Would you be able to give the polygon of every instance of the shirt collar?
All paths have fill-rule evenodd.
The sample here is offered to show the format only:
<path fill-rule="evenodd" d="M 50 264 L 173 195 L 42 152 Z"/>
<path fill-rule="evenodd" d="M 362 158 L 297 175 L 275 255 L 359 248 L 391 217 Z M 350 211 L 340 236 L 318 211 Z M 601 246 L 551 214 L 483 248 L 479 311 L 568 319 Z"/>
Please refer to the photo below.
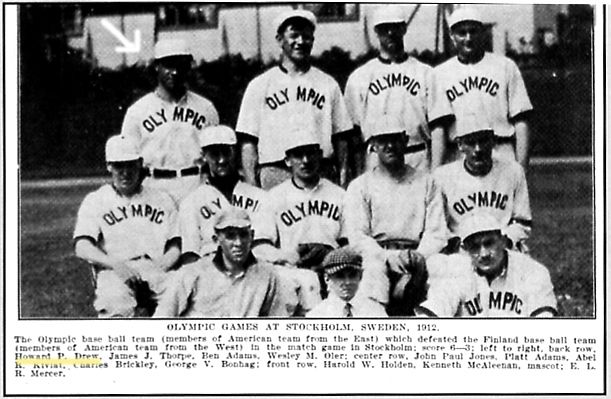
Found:
<path fill-rule="evenodd" d="M 394 63 L 399 64 L 405 62 L 409 57 L 410 56 L 406 53 L 403 53 L 397 60 L 396 62 L 391 61 L 393 60 L 383 58 L 379 53 L 377 58 L 380 62 L 384 64 L 390 64 Z"/>
<path fill-rule="evenodd" d="M 281 64 L 283 63 L 278 63 L 278 67 L 283 73 L 288 75 L 289 73 L 287 69 Z M 300 74 L 304 74 L 310 71 L 311 67 L 311 63 L 305 70 L 300 72 Z"/>
<path fill-rule="evenodd" d="M 249 268 L 251 266 L 258 262 L 252 253 L 253 252 L 249 253 L 249 254 L 244 265 L 244 268 L 242 272 L 236 275 L 230 274 L 227 268 L 224 263 L 222 250 L 219 246 L 212 260 L 212 262 L 217 269 L 222 273 L 233 278 L 238 278 L 242 277 Z"/>
<path fill-rule="evenodd" d="M 178 104 L 186 102 L 189 94 L 189 90 L 186 90 L 184 95 L 177 101 L 175 102 L 169 97 L 167 93 L 158 86 L 159 87 L 155 88 L 154 93 L 161 99 L 166 102 L 174 103 Z"/>
<path fill-rule="evenodd" d="M 291 178 L 291 181 L 293 186 L 298 189 L 304 191 L 315 191 L 319 189 L 319 188 L 322 184 L 323 178 L 319 176 L 319 180 L 317 184 L 311 189 L 309 189 L 305 187 L 299 186 L 292 176 Z"/>

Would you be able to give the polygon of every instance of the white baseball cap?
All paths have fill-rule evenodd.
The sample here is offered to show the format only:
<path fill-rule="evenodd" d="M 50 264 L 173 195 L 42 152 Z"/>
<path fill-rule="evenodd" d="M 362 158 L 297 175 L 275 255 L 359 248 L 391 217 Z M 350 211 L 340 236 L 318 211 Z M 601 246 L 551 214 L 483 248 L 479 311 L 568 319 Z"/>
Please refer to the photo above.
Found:
<path fill-rule="evenodd" d="M 200 147 L 205 147 L 213 145 L 233 145 L 237 144 L 237 140 L 236 135 L 233 129 L 228 126 L 222 125 L 215 126 L 205 127 L 199 137 Z"/>
<path fill-rule="evenodd" d="M 399 116 L 392 114 L 384 114 L 378 117 L 374 117 L 367 120 L 362 128 L 363 130 L 364 140 L 367 141 L 373 137 L 389 134 L 404 133 L 405 135 L 406 131 Z"/>
<path fill-rule="evenodd" d="M 471 236 L 478 233 L 492 231 L 501 231 L 502 227 L 499 221 L 492 214 L 485 212 L 479 212 L 469 216 L 459 224 L 458 232 L 460 237 L 463 242 Z"/>
<path fill-rule="evenodd" d="M 220 215 L 216 219 L 214 227 L 217 230 L 222 230 L 226 228 L 232 227 L 237 228 L 251 228 L 251 221 L 249 216 L 247 212 L 243 209 L 232 206 L 229 207 L 221 211 Z"/>
<path fill-rule="evenodd" d="M 478 23 L 483 24 L 483 21 L 479 12 L 475 9 L 469 6 L 465 6 L 458 8 L 449 16 L 447 20 L 449 28 L 452 29 L 453 26 L 461 22 L 468 21 L 473 21 Z"/>
<path fill-rule="evenodd" d="M 291 129 L 286 133 L 291 137 L 291 141 L 289 145 L 285 150 L 285 154 L 296 148 L 307 146 L 316 145 L 320 146 L 320 142 L 315 133 L 312 127 L 298 124 Z"/>
<path fill-rule="evenodd" d="M 179 39 L 162 39 L 155 44 L 154 51 L 154 56 L 156 60 L 168 57 L 175 56 L 192 56 L 192 55 L 185 40 Z"/>
<path fill-rule="evenodd" d="M 487 116 L 484 111 L 479 114 L 473 113 L 467 113 L 461 117 L 456 119 L 456 133 L 455 137 L 463 137 L 476 132 L 485 131 L 489 131 L 493 132 L 493 128 L 489 122 Z"/>
<path fill-rule="evenodd" d="M 311 24 L 314 29 L 316 28 L 316 18 L 314 14 L 310 11 L 302 9 L 292 9 L 283 12 L 277 16 L 274 20 L 274 28 L 275 32 L 279 32 L 280 29 L 287 20 L 294 18 L 299 18 L 303 19 L 307 21 Z"/>
<path fill-rule="evenodd" d="M 137 160 L 142 157 L 138 144 L 133 140 L 123 136 L 117 135 L 109 138 L 106 144 L 105 149 L 106 162 L 124 162 Z"/>
<path fill-rule="evenodd" d="M 381 24 L 388 23 L 406 23 L 404 9 L 397 5 L 387 5 L 379 7 L 375 10 L 372 19 L 372 23 L 374 27 Z"/>

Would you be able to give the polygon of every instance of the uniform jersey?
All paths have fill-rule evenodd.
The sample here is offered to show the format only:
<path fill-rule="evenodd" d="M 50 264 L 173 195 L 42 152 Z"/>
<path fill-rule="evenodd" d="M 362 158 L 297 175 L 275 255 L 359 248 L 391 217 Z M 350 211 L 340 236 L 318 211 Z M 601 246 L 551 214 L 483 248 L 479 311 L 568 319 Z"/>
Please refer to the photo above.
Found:
<path fill-rule="evenodd" d="M 429 288 L 426 301 L 419 306 L 440 317 L 532 317 L 545 312 L 556 314 L 556 301 L 550 276 L 547 268 L 527 255 L 507 250 L 508 260 L 506 269 L 489 284 L 486 277 L 480 276 L 471 264 L 471 258 L 463 253 L 448 256 L 440 255 L 431 258 L 426 262 L 429 273 Z"/>
<path fill-rule="evenodd" d="M 444 108 L 436 109 L 438 102 L 432 89 L 432 68 L 412 57 L 408 57 L 404 62 L 394 63 L 377 58 L 371 60 L 353 72 L 348 79 L 345 91 L 346 104 L 354 124 L 362 127 L 366 126 L 367 122 L 386 114 L 400 115 L 409 138 L 409 145 L 421 144 L 430 138 L 429 122 L 443 116 Z"/>
<path fill-rule="evenodd" d="M 291 136 L 286 134 L 288 124 L 305 123 L 315 126 L 313 130 L 317 136 L 325 157 L 330 157 L 333 151 L 331 140 L 333 134 L 350 130 L 352 126 L 339 86 L 333 78 L 315 67 L 311 67 L 308 71 L 297 76 L 290 76 L 281 66 L 272 68 L 254 79 L 248 86 L 243 97 L 236 126 L 236 131 L 256 137 L 258 141 L 259 164 L 274 162 L 284 159 L 286 150 L 291 145 Z"/>
<path fill-rule="evenodd" d="M 270 214 L 276 228 L 276 236 L 274 240 L 283 250 L 296 251 L 299 243 L 317 243 L 329 245 L 334 248 L 338 247 L 337 240 L 343 236 L 342 223 L 342 205 L 345 192 L 342 188 L 321 177 L 319 184 L 312 190 L 300 188 L 295 185 L 292 178 L 269 190 L 270 206 Z"/>
<path fill-rule="evenodd" d="M 253 317 L 283 315 L 276 299 L 277 279 L 272 266 L 267 264 L 258 262 L 252 257 L 248 261 L 247 268 L 240 274 L 233 276 L 229 274 L 222 264 L 222 258 L 218 252 L 217 256 L 203 259 L 195 263 L 189 264 L 178 270 L 168 287 L 161 297 L 154 317 Z"/>
<path fill-rule="evenodd" d="M 531 105 L 522 76 L 516 64 L 507 57 L 486 52 L 482 60 L 475 64 L 464 64 L 458 61 L 457 57 L 452 58 L 435 68 L 435 87 L 437 98 L 445 100 L 446 112 L 454 114 L 457 120 L 468 114 L 477 114 L 487 118 L 497 136 L 510 137 L 515 133 L 513 125 L 509 119 L 532 109 Z M 449 131 L 449 139 L 454 140 L 456 136 L 456 126 L 454 122 Z"/>
<path fill-rule="evenodd" d="M 489 173 L 484 176 L 474 176 L 465 169 L 463 160 L 459 160 L 438 168 L 432 173 L 443 198 L 444 208 L 448 226 L 451 233 L 457 235 L 460 228 L 460 223 L 474 213 L 483 210 L 495 216 L 504 227 L 504 232 L 515 244 L 529 237 L 531 228 L 531 213 L 526 178 L 522 167 L 516 162 L 493 157 L 493 164 Z"/>
<path fill-rule="evenodd" d="M 175 170 L 192 167 L 201 163 L 201 152 L 199 142 L 199 136 L 204 128 L 219 123 L 219 116 L 213 104 L 205 98 L 188 90 L 180 101 L 174 102 L 164 99 L 156 92 L 149 93 L 130 106 L 125 116 L 121 132 L 123 136 L 131 137 L 140 143 L 145 167 Z"/>
<path fill-rule="evenodd" d="M 141 191 L 129 197 L 120 196 L 111 185 L 107 184 L 86 196 L 80 207 L 73 236 L 75 240 L 84 237 L 90 238 L 108 255 L 124 260 L 135 259 L 146 255 L 152 259 L 156 259 L 163 255 L 167 241 L 180 235 L 177 226 L 177 212 L 176 205 L 170 196 L 164 192 L 143 187 Z"/>
<path fill-rule="evenodd" d="M 347 189 L 344 208 L 345 230 L 351 244 L 356 244 L 364 240 L 384 241 L 398 239 L 419 242 L 418 251 L 427 256 L 440 251 L 447 243 L 447 232 L 440 193 L 429 174 L 409 168 L 405 176 L 399 181 L 392 177 L 379 166 L 354 180 Z"/>
<path fill-rule="evenodd" d="M 222 193 L 212 185 L 202 185 L 184 199 L 180 206 L 180 228 L 182 240 L 182 253 L 192 252 L 203 256 L 214 252 L 218 246 L 213 240 L 215 219 L 221 210 L 227 207 L 231 204 Z M 243 182 L 238 182 L 233 191 L 231 205 L 241 208 L 247 211 L 251 217 L 252 226 L 255 231 L 255 238 L 267 238 L 275 234 L 273 229 L 260 211 L 264 206 L 268 194 L 260 189 Z"/>

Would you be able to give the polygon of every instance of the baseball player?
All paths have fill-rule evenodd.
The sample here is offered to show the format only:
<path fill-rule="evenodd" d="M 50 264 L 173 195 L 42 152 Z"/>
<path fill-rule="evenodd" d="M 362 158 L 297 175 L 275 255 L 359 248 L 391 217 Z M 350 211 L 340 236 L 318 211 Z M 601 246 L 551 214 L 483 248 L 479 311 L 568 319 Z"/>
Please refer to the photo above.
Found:
<path fill-rule="evenodd" d="M 381 304 L 363 295 L 358 295 L 359 284 L 362 278 L 362 257 L 355 251 L 348 247 L 342 247 L 327 254 L 322 265 L 326 282 L 329 290 L 329 296 L 308 313 L 307 317 L 331 318 L 350 317 L 387 317 L 387 313 Z"/>
<path fill-rule="evenodd" d="M 379 165 L 355 179 L 349 186 L 346 194 L 344 207 L 345 231 L 350 244 L 354 246 L 364 258 L 363 292 L 386 306 L 389 314 L 408 314 L 421 295 L 425 279 L 424 269 L 424 258 L 439 252 L 447 243 L 447 232 L 441 196 L 429 174 L 412 168 L 404 163 L 404 152 L 408 139 L 401 120 L 389 114 L 378 119 L 364 129 L 365 139 L 372 140 L 373 148 L 378 157 Z"/>
<path fill-rule="evenodd" d="M 243 97 L 236 126 L 242 143 L 242 163 L 247 183 L 257 184 L 256 169 L 259 168 L 261 187 L 267 190 L 290 177 L 290 172 L 284 162 L 285 151 L 292 142 L 292 138 L 287 129 L 297 122 L 305 122 L 314 132 L 323 152 L 323 175 L 332 176 L 335 162 L 331 159 L 334 153 L 337 163 L 340 184 L 347 185 L 348 171 L 347 132 L 352 130 L 352 123 L 349 116 L 338 84 L 332 77 L 311 65 L 311 50 L 313 45 L 316 22 L 315 16 L 311 12 L 304 10 L 290 10 L 279 15 L 275 20 L 276 38 L 281 50 L 281 59 L 279 65 L 270 69 L 250 82 Z"/>
<path fill-rule="evenodd" d="M 557 305 L 549 272 L 546 267 L 524 254 L 507 250 L 501 230 L 503 226 L 495 216 L 483 211 L 472 215 L 462 224 L 460 232 L 466 254 L 462 253 L 451 255 L 437 255 L 428 259 L 427 266 L 429 273 L 429 287 L 426 300 L 415 310 L 418 315 L 436 317 L 551 317 L 557 315 Z"/>
<path fill-rule="evenodd" d="M 345 91 L 346 105 L 354 123 L 360 130 L 367 123 L 385 114 L 391 114 L 400 119 L 403 129 L 410 134 L 408 147 L 406 149 L 406 163 L 417 170 L 428 171 L 430 164 L 431 137 L 436 141 L 442 140 L 444 134 L 443 127 L 439 125 L 431 129 L 428 122 L 444 117 L 440 112 L 447 111 L 446 107 L 435 108 L 436 101 L 432 87 L 432 68 L 407 54 L 404 47 L 404 38 L 407 27 L 402 7 L 395 5 L 386 5 L 375 10 L 372 23 L 379 42 L 379 55 L 354 71 L 348 79 Z M 370 170 L 373 166 L 377 158 L 369 145 L 366 162 Z M 442 163 L 437 156 L 431 166 L 435 167 Z"/>
<path fill-rule="evenodd" d="M 451 234 L 458 236 L 462 222 L 474 213 L 485 210 L 496 217 L 503 227 L 503 233 L 509 238 L 509 247 L 522 252 L 526 252 L 525 240 L 529 237 L 531 229 L 531 213 L 526 178 L 522 167 L 515 161 L 491 156 L 495 140 L 494 132 L 481 115 L 467 114 L 457 122 L 456 142 L 460 151 L 464 156 L 464 160 L 458 160 L 440 167 L 432 173 L 441 192 L 448 228 Z M 459 242 L 458 237 L 452 241 L 457 251 Z"/>
<path fill-rule="evenodd" d="M 275 235 L 272 240 L 279 249 L 277 258 L 284 263 L 291 274 L 295 274 L 294 265 L 301 271 L 296 279 L 301 287 L 300 305 L 303 311 L 308 311 L 320 301 L 320 294 L 326 295 L 322 270 L 320 266 L 326 254 L 339 246 L 338 242 L 342 237 L 342 206 L 344 190 L 320 175 L 320 164 L 322 156 L 322 150 L 313 132 L 306 128 L 293 131 L 293 143 L 287 148 L 285 161 L 293 176 L 269 191 L 270 205 L 267 212 L 275 226 Z"/>
<path fill-rule="evenodd" d="M 458 55 L 435 68 L 435 87 L 438 98 L 445 100 L 446 106 L 455 116 L 457 122 L 467 114 L 477 113 L 484 116 L 491 124 L 496 136 L 495 150 L 499 155 L 519 162 L 526 171 L 528 166 L 530 129 L 527 117 L 532 108 L 520 71 L 513 61 L 504 56 L 486 52 L 483 46 L 484 40 L 484 28 L 481 16 L 472 7 L 460 7 L 448 19 L 452 39 Z M 456 123 L 449 126 L 448 139 L 452 143 L 456 137 Z M 456 159 L 458 155 L 457 148 L 451 147 L 448 155 L 450 160 Z"/>
<path fill-rule="evenodd" d="M 135 139 L 141 146 L 145 166 L 149 172 L 149 177 L 144 183 L 149 186 L 162 189 L 170 193 L 178 203 L 200 184 L 201 153 L 199 147 L 199 137 L 206 126 L 219 124 L 219 116 L 213 104 L 208 100 L 187 89 L 187 77 L 194 59 L 183 40 L 161 40 L 155 44 L 155 69 L 157 73 L 157 86 L 155 90 L 141 98 L 128 109 L 123 122 L 121 135 Z"/>
<path fill-rule="evenodd" d="M 115 317 L 132 317 L 138 315 L 136 309 L 152 313 L 158 294 L 162 292 L 168 271 L 178 261 L 180 253 L 180 240 L 176 223 L 177 208 L 171 197 L 165 192 L 142 186 L 142 158 L 137 143 L 127 137 L 113 136 L 107 142 L 105 152 L 108 170 L 112 177 L 112 184 L 106 184 L 86 196 L 79 209 L 73 237 L 76 255 L 93 265 L 96 285 L 94 306 L 100 318 Z"/>
<path fill-rule="evenodd" d="M 154 317 L 246 317 L 277 316 L 279 308 L 276 296 L 277 278 L 272 266 L 258 261 L 251 253 L 251 246 L 254 234 L 248 214 L 245 210 L 230 206 L 222 211 L 214 223 L 214 239 L 218 247 L 215 255 L 184 266 L 176 272 L 160 300 Z"/>
<path fill-rule="evenodd" d="M 214 232 L 213 228 L 214 220 L 221 210 L 231 205 L 244 209 L 248 212 L 253 221 L 257 240 L 260 234 L 268 238 L 275 234 L 275 230 L 265 218 L 260 211 L 264 206 L 267 195 L 265 191 L 241 181 L 236 164 L 236 149 L 237 141 L 235 133 L 230 127 L 222 125 L 206 127 L 200 137 L 200 143 L 204 159 L 208 167 L 210 175 L 207 184 L 203 184 L 185 198 L 180 205 L 180 225 L 183 244 L 183 263 L 190 263 L 204 256 L 213 254 L 216 250 L 217 246 L 213 239 Z"/>

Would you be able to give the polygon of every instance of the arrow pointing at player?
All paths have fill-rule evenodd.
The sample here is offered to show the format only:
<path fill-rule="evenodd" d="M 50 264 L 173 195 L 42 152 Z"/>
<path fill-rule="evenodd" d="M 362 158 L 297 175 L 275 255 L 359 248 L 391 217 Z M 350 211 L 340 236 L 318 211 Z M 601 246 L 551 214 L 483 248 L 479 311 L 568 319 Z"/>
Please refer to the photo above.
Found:
<path fill-rule="evenodd" d="M 115 27 L 107 18 L 103 18 L 101 23 L 111 34 L 117 38 L 122 45 L 115 47 L 115 51 L 121 53 L 136 53 L 140 51 L 141 45 L 141 33 L 139 29 L 134 29 L 134 40 L 133 42 L 127 39 L 122 32 Z"/>

